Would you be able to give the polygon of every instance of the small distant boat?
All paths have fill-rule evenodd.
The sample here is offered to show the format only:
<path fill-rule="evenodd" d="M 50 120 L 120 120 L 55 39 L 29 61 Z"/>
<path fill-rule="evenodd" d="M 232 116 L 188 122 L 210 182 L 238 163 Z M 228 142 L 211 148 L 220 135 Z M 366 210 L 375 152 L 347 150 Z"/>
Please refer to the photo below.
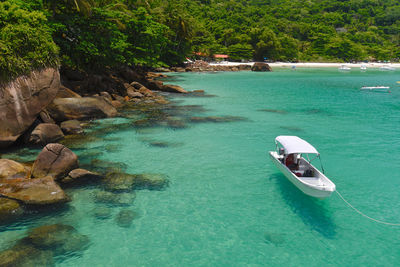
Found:
<path fill-rule="evenodd" d="M 351 68 L 345 65 L 341 65 L 338 69 L 340 70 L 338 71 L 347 71 L 351 70 Z"/>
<path fill-rule="evenodd" d="M 367 70 L 367 66 L 363 64 L 363 65 L 360 66 L 360 70 L 363 71 Z"/>
<path fill-rule="evenodd" d="M 385 71 L 392 71 L 396 70 L 396 68 L 392 66 L 386 65 L 381 66 L 379 69 Z"/>
<path fill-rule="evenodd" d="M 277 151 L 270 151 L 269 154 L 271 159 L 276 166 L 288 179 L 291 182 L 304 193 L 310 196 L 323 199 L 329 197 L 336 189 L 335 184 L 331 181 L 321 172 L 310 163 L 316 158 L 320 158 L 319 152 L 310 144 L 306 141 L 296 136 L 278 136 L 275 140 Z M 308 159 L 309 154 L 317 155 L 311 160 Z M 305 159 L 302 155 L 307 154 L 307 159 Z"/>
<path fill-rule="evenodd" d="M 390 87 L 388 86 L 365 86 L 361 87 L 361 90 L 373 91 L 380 92 L 390 92 Z"/>

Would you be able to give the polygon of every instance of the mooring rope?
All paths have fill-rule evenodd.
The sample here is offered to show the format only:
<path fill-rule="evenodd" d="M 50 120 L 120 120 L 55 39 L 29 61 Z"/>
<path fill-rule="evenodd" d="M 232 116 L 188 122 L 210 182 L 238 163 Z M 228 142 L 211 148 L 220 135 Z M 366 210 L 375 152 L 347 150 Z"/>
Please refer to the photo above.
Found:
<path fill-rule="evenodd" d="M 373 218 L 368 216 L 357 209 L 353 206 L 336 190 L 336 192 L 343 201 L 350 207 L 358 213 L 367 218 L 378 223 L 384 224 L 387 225 L 396 226 L 400 226 L 400 223 L 391 223 L 383 221 L 376 219 Z"/>

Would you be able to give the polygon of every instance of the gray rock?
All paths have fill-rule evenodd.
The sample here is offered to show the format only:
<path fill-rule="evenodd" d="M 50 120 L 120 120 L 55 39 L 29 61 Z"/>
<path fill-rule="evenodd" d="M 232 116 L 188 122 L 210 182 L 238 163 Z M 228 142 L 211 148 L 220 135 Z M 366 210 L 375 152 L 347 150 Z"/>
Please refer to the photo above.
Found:
<path fill-rule="evenodd" d="M 79 169 L 75 169 L 69 172 L 68 176 L 62 179 L 61 182 L 66 183 L 81 182 L 79 183 L 97 180 L 101 179 L 102 177 L 100 174 L 94 173 L 87 170 L 78 168 Z"/>
<path fill-rule="evenodd" d="M 65 136 L 64 135 L 59 126 L 55 124 L 49 123 L 41 123 L 33 130 L 29 139 L 29 142 L 33 144 L 39 144 L 46 145 L 46 144 L 55 142 L 63 138 Z"/>
<path fill-rule="evenodd" d="M 61 122 L 66 120 L 81 119 L 89 119 L 98 118 L 113 117 L 117 115 L 117 110 L 113 107 L 111 103 L 107 101 L 102 97 L 83 97 L 79 98 L 57 98 L 48 106 L 48 110 L 50 114 L 57 122 Z"/>
<path fill-rule="evenodd" d="M 57 180 L 66 177 L 71 170 L 78 168 L 78 157 L 71 150 L 64 146 L 56 143 L 52 143 L 45 146 L 38 156 L 33 165 L 32 170 L 32 177 L 39 177 L 50 176 Z"/>
<path fill-rule="evenodd" d="M 266 63 L 260 62 L 256 62 L 256 64 L 255 62 L 251 68 L 252 71 L 256 71 L 263 72 L 272 71 L 272 68 Z"/>
<path fill-rule="evenodd" d="M 27 204 L 43 205 L 48 204 L 61 203 L 69 201 L 68 196 L 64 192 L 54 181 L 52 177 L 42 177 L 44 178 L 28 179 L 24 178 L 4 179 L 0 179 L 0 195 L 4 196 L 8 198 L 15 199 L 23 202 Z"/>
<path fill-rule="evenodd" d="M 34 71 L 28 76 L 21 76 L 14 80 L 4 85 L 0 85 L 0 147 L 5 147 L 10 145 L 29 128 L 36 119 L 38 115 L 55 97 L 60 87 L 60 76 L 58 70 L 54 68 L 49 68 L 39 71 Z"/>
<path fill-rule="evenodd" d="M 39 113 L 39 115 L 40 119 L 45 123 L 50 123 L 55 124 L 55 122 L 48 113 L 45 109 L 43 110 Z"/>
<path fill-rule="evenodd" d="M 77 120 L 68 120 L 66 121 L 65 121 L 60 124 L 62 131 L 66 134 L 79 134 L 83 132 L 83 130 L 81 126 L 79 121 Z"/>

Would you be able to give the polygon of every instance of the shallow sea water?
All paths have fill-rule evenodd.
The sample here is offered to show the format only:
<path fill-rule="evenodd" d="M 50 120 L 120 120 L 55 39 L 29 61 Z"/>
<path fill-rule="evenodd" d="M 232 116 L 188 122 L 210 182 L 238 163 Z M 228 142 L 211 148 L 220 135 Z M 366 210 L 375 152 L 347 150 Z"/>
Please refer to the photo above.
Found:
<path fill-rule="evenodd" d="M 335 194 L 324 200 L 314 199 L 303 194 L 278 171 L 268 157 L 268 151 L 275 149 L 274 138 L 278 135 L 297 135 L 313 144 L 321 154 L 326 174 L 336 185 L 339 192 L 353 205 L 368 215 L 380 220 L 400 223 L 400 176 L 398 172 L 400 153 L 400 86 L 396 83 L 400 78 L 399 72 L 383 72 L 378 70 L 339 72 L 335 69 L 278 69 L 270 73 L 237 72 L 171 74 L 170 82 L 191 90 L 201 89 L 216 97 L 199 97 L 169 96 L 180 105 L 202 105 L 206 112 L 194 111 L 193 116 L 241 116 L 247 120 L 219 123 L 188 123 L 185 129 L 157 127 L 138 130 L 133 127 L 126 127 L 127 119 L 122 118 L 101 120 L 99 124 L 125 125 L 102 138 L 75 152 L 83 158 L 90 156 L 117 163 L 123 162 L 128 173 L 161 173 L 169 176 L 170 184 L 163 190 L 137 190 L 134 204 L 123 207 L 111 206 L 111 217 L 101 220 L 93 216 L 95 209 L 105 205 L 94 202 L 93 193 L 99 189 L 94 186 L 67 189 L 73 200 L 64 209 L 55 213 L 41 213 L 7 227 L 1 227 L 0 248 L 4 249 L 15 240 L 24 236 L 27 230 L 38 225 L 62 222 L 73 226 L 90 239 L 90 246 L 80 254 L 69 255 L 56 258 L 57 266 L 344 266 L 398 266 L 400 259 L 400 228 L 376 223 L 354 212 Z M 129 209 L 138 214 L 130 227 L 120 227 L 114 218 L 121 209 Z M 387 85 L 392 87 L 391 93 L 362 92 L 358 89 L 364 85 Z"/>

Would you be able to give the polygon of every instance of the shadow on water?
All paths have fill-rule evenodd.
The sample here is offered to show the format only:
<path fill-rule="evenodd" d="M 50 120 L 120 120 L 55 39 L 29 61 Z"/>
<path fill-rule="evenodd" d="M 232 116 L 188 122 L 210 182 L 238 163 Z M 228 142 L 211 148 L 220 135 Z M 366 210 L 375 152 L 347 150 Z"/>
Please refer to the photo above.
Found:
<path fill-rule="evenodd" d="M 327 209 L 326 204 L 323 200 L 315 199 L 304 194 L 289 181 L 287 179 L 284 175 L 278 173 L 276 174 L 272 174 L 270 178 L 277 181 L 278 188 L 282 196 L 285 201 L 291 208 L 294 213 L 298 215 L 307 226 L 321 234 L 325 237 L 331 239 L 336 235 L 336 227 L 334 223 L 330 213 Z"/>

